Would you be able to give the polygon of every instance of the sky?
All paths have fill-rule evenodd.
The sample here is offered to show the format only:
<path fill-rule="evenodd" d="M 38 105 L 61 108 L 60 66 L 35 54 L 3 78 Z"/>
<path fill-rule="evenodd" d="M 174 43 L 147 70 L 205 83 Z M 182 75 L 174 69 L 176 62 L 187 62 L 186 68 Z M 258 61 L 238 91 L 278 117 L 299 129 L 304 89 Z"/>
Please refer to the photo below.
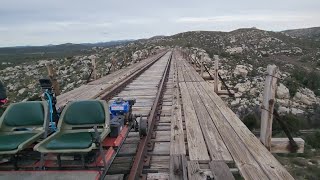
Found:
<path fill-rule="evenodd" d="M 277 31 L 289 29 L 320 26 L 320 0 L 231 0 L 138 0 L 0 0 L 0 47 L 32 45 L 42 45 L 68 43 L 104 42 L 114 40 L 135 39 L 146 38 L 158 35 L 171 35 L 182 32 L 196 30 L 219 31 L 230 31 L 238 28 L 251 27 L 256 27 L 260 29 Z"/>

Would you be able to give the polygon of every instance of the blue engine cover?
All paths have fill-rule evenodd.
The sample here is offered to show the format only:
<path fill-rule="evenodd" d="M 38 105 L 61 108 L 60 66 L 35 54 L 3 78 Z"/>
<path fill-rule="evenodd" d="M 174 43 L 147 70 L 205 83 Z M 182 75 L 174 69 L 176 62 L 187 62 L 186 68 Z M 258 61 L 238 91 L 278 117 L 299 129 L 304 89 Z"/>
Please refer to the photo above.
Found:
<path fill-rule="evenodd" d="M 128 101 L 120 100 L 122 101 L 117 100 L 115 101 L 111 104 L 109 108 L 110 108 L 110 112 L 113 117 L 119 115 L 123 115 L 129 112 L 130 108 L 129 102 Z"/>

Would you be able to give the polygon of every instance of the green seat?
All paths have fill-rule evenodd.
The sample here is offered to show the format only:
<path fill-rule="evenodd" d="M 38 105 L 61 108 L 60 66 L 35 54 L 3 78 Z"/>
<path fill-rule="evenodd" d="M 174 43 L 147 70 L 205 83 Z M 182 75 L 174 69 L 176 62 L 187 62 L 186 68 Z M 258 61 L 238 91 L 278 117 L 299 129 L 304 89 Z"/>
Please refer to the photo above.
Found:
<path fill-rule="evenodd" d="M 92 139 L 91 133 L 87 132 L 79 132 L 77 133 L 73 133 L 63 134 L 59 137 L 56 138 L 49 142 L 46 146 L 47 149 L 81 149 L 88 148 L 91 146 L 93 137 Z"/>
<path fill-rule="evenodd" d="M 95 124 L 99 124 L 104 123 L 106 114 L 105 115 L 105 110 L 102 103 L 99 101 L 79 101 L 77 102 L 72 104 L 67 110 L 64 115 L 64 122 L 70 125 L 78 125 Z"/>
<path fill-rule="evenodd" d="M 35 133 L 25 133 L 21 134 L 16 134 L 4 135 L 0 135 L 0 151 L 8 151 L 17 149 L 19 145 L 29 139 L 33 136 L 37 134 Z"/>
<path fill-rule="evenodd" d="M 14 127 L 35 126 L 43 126 L 44 118 L 44 108 L 42 102 L 21 102 L 23 103 L 19 103 L 15 104 L 9 108 L 8 108 L 7 112 L 4 116 L 4 122 L 6 126 Z"/>
<path fill-rule="evenodd" d="M 53 134 L 49 137 L 35 146 L 33 149 L 42 153 L 80 153 L 89 152 L 96 147 L 95 142 L 94 144 L 93 140 L 95 136 L 94 126 L 96 126 L 102 140 L 107 136 L 110 131 L 109 122 L 109 111 L 107 103 L 105 101 L 95 100 L 85 100 L 81 101 L 75 101 L 68 104 L 64 109 L 60 117 L 58 124 L 58 131 Z"/>
<path fill-rule="evenodd" d="M 32 101 L 26 102 L 14 103 L 9 106 L 1 117 L 0 120 L 0 154 L 15 154 L 19 151 L 23 150 L 31 144 L 35 142 L 44 135 L 48 122 L 48 104 L 44 101 Z"/>

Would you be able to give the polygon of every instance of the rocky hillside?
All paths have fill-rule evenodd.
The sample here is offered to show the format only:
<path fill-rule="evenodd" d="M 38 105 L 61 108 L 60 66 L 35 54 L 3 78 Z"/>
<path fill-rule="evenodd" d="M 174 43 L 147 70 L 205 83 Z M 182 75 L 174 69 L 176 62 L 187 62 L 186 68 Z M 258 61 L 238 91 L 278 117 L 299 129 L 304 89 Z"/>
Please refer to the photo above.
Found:
<path fill-rule="evenodd" d="M 191 54 L 194 59 L 204 59 L 210 67 L 212 60 L 213 55 L 219 55 L 220 59 L 221 74 L 225 79 L 230 87 L 237 91 L 236 98 L 227 100 L 235 111 L 242 117 L 255 106 L 259 104 L 263 87 L 264 75 L 267 65 L 273 63 L 279 66 L 281 73 L 278 95 L 279 99 L 279 108 L 280 112 L 291 112 L 295 114 L 303 114 L 312 110 L 312 106 L 318 103 L 318 98 L 320 94 L 320 82 L 318 81 L 320 68 L 320 42 L 310 40 L 309 37 L 301 36 L 298 39 L 291 34 L 297 30 L 281 32 L 276 32 L 260 30 L 255 28 L 249 28 L 226 32 L 204 31 L 197 31 L 181 33 L 171 36 L 156 36 L 149 39 L 143 39 L 112 47 L 92 47 L 80 50 L 86 54 L 80 53 L 60 58 L 46 58 L 36 61 L 28 61 L 17 64 L 4 61 L 0 63 L 7 66 L 0 71 L 1 80 L 7 85 L 11 101 L 17 101 L 38 95 L 39 91 L 37 80 L 41 77 L 46 76 L 46 71 L 45 64 L 49 62 L 53 63 L 57 71 L 60 85 L 63 92 L 65 92 L 86 83 L 88 77 L 90 73 L 91 63 L 92 58 L 97 60 L 98 76 L 103 76 L 107 74 L 112 70 L 120 69 L 133 63 L 149 55 L 166 46 L 174 47 L 178 46 L 182 47 Z M 111 63 L 112 59 L 116 62 L 116 66 L 111 69 Z"/>
<path fill-rule="evenodd" d="M 282 32 L 287 34 L 293 37 L 308 39 L 318 41 L 320 41 L 320 27 L 313 27 L 311 28 L 297 29 L 282 31 Z"/>
<path fill-rule="evenodd" d="M 268 64 L 276 64 L 280 69 L 280 73 L 279 86 L 277 94 L 277 106 L 280 113 L 292 113 L 295 115 L 304 116 L 308 113 L 313 124 L 320 124 L 313 115 L 314 109 L 314 105 L 319 105 L 320 87 L 320 83 L 318 80 L 320 77 L 320 43 L 304 38 L 296 38 L 282 32 L 272 32 L 252 28 L 248 29 L 240 29 L 229 32 L 213 32 L 201 31 L 181 33 L 176 35 L 155 40 L 155 39 L 145 43 L 154 43 L 164 45 L 177 45 L 185 47 L 191 54 L 194 59 L 204 59 L 208 65 L 212 64 L 212 60 L 213 55 L 220 55 L 220 73 L 226 81 L 228 85 L 236 91 L 236 99 L 227 99 L 233 109 L 242 118 L 249 114 L 261 103 L 266 68 Z"/>
<path fill-rule="evenodd" d="M 141 60 L 150 55 L 155 53 L 164 47 L 157 47 L 153 46 L 147 47 L 136 45 L 129 45 L 124 46 L 122 45 L 108 48 L 102 47 L 94 47 L 85 49 L 86 53 L 85 54 L 79 53 L 80 54 L 61 58 L 55 58 L 27 61 L 22 63 L 0 62 L 8 66 L 0 70 L 0 80 L 6 85 L 8 93 L 9 100 L 13 102 L 25 100 L 31 98 L 39 97 L 41 90 L 38 81 L 39 79 L 47 76 L 46 63 L 52 63 L 57 73 L 59 85 L 63 93 L 71 90 L 83 84 L 86 84 L 92 67 L 91 61 L 95 58 L 97 65 L 97 76 L 99 77 L 104 76 L 116 70 L 123 68 Z M 112 68 L 112 61 L 115 64 Z"/>

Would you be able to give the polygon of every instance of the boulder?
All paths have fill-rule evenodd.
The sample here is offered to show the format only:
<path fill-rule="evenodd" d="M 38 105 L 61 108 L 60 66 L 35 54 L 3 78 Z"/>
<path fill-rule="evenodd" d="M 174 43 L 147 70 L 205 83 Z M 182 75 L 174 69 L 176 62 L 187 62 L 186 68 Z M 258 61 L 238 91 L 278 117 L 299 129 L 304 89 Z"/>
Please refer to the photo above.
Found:
<path fill-rule="evenodd" d="M 277 102 L 282 106 L 288 107 L 290 105 L 291 101 L 288 99 L 277 99 Z"/>
<path fill-rule="evenodd" d="M 91 55 L 87 58 L 91 60 L 98 58 L 95 56 L 97 55 Z"/>
<path fill-rule="evenodd" d="M 235 100 L 231 102 L 231 106 L 235 106 L 240 104 L 240 98 L 236 98 Z"/>
<path fill-rule="evenodd" d="M 277 89 L 277 97 L 280 99 L 289 99 L 290 97 L 289 90 L 286 86 L 281 83 L 280 84 Z"/>
<path fill-rule="evenodd" d="M 243 94 L 241 92 L 237 92 L 236 94 L 235 92 L 235 97 L 237 98 L 242 96 Z"/>
<path fill-rule="evenodd" d="M 308 105 L 311 105 L 317 102 L 316 96 L 315 96 L 314 92 L 309 89 L 306 88 L 302 89 L 302 88 L 298 90 L 300 91 L 296 93 L 294 97 L 294 99 L 297 103 L 298 102 Z"/>
<path fill-rule="evenodd" d="M 303 115 L 304 113 L 304 111 L 300 109 L 296 108 L 291 108 L 291 113 L 295 115 Z"/>
<path fill-rule="evenodd" d="M 238 89 L 238 92 L 244 92 L 248 91 L 251 87 L 251 83 L 252 82 L 248 81 L 244 83 L 240 83 L 236 84 L 237 85 L 233 88 Z"/>
<path fill-rule="evenodd" d="M 243 85 L 240 83 L 239 83 L 235 86 L 236 90 L 237 88 L 239 92 L 245 92 L 247 90 L 245 86 L 241 86 Z"/>
<path fill-rule="evenodd" d="M 234 75 L 238 76 L 239 75 L 245 78 L 247 76 L 248 72 L 247 67 L 243 65 L 237 65 L 234 71 Z"/>
<path fill-rule="evenodd" d="M 26 88 L 23 88 L 19 90 L 18 93 L 19 94 L 23 94 L 26 90 Z"/>
<path fill-rule="evenodd" d="M 250 91 L 250 95 L 254 96 L 258 96 L 260 92 L 256 89 L 258 88 L 251 88 Z"/>
<path fill-rule="evenodd" d="M 66 89 L 73 89 L 75 84 L 74 82 L 69 84 L 66 86 Z"/>
<path fill-rule="evenodd" d="M 286 114 L 290 112 L 290 109 L 282 106 L 281 105 L 278 109 L 278 113 L 281 114 Z"/>
<path fill-rule="evenodd" d="M 241 47 L 236 47 L 230 48 L 232 47 L 228 48 L 227 47 L 226 52 L 227 52 L 231 54 L 241 54 L 243 52 L 243 48 Z"/>
<path fill-rule="evenodd" d="M 140 52 L 138 51 L 137 51 L 133 53 L 132 57 L 133 61 L 134 61 L 138 60 Z"/>

